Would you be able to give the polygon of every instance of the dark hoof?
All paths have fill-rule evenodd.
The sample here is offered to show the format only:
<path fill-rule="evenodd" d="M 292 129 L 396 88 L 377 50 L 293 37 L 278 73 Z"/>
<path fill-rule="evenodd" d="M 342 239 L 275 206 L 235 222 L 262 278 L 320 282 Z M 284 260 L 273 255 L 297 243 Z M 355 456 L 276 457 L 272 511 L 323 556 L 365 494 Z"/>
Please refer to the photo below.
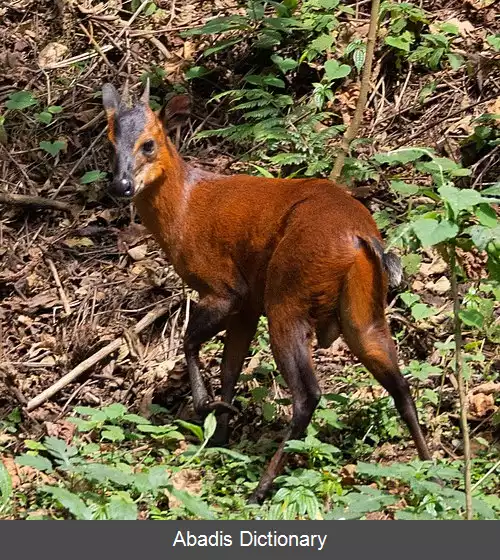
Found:
<path fill-rule="evenodd" d="M 223 401 L 211 401 L 207 406 L 210 412 L 215 411 L 221 413 L 229 413 L 235 415 L 239 413 L 239 410 L 234 406 L 230 404 Z"/>
<path fill-rule="evenodd" d="M 249 504 L 262 504 L 262 503 L 268 494 L 270 490 L 270 487 L 268 487 L 259 485 L 254 491 L 249 498 L 248 501 Z"/>

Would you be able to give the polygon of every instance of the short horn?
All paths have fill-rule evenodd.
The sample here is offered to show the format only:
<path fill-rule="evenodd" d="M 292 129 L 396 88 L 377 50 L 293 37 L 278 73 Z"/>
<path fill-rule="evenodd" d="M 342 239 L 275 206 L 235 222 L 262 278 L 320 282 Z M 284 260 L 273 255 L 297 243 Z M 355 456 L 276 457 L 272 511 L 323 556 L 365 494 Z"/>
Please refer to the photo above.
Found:
<path fill-rule="evenodd" d="M 140 99 L 141 102 L 146 105 L 149 105 L 150 89 L 150 81 L 149 77 L 147 77 L 144 91 Z"/>
<path fill-rule="evenodd" d="M 125 107 L 130 107 L 131 103 L 129 88 L 129 83 L 128 79 L 127 79 L 124 86 L 122 94 L 122 105 Z"/>

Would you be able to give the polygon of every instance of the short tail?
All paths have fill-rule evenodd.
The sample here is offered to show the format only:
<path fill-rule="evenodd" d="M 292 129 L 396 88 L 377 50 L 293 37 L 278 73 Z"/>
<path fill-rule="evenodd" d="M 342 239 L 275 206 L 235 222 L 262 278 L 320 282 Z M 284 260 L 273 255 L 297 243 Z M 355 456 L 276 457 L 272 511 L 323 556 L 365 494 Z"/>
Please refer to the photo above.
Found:
<path fill-rule="evenodd" d="M 395 288 L 401 283 L 403 276 L 403 271 L 400 258 L 394 253 L 389 251 L 384 253 L 384 248 L 381 242 L 377 238 L 367 239 L 360 238 L 365 246 L 375 257 L 379 259 L 387 275 L 388 285 L 391 288 Z"/>

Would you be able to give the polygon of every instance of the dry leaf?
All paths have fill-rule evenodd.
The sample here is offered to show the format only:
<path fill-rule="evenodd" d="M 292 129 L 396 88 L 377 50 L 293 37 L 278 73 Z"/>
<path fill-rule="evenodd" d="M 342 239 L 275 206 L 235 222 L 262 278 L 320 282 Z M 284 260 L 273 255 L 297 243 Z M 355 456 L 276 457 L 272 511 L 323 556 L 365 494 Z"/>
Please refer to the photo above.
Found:
<path fill-rule="evenodd" d="M 447 269 L 447 265 L 445 261 L 440 257 L 435 259 L 430 263 L 422 263 L 420 266 L 420 273 L 425 276 L 430 276 L 436 274 L 440 274 L 444 273 Z"/>
<path fill-rule="evenodd" d="M 41 68 L 44 69 L 62 60 L 68 49 L 67 45 L 55 42 L 47 44 L 45 48 L 41 51 L 38 57 L 38 63 Z"/>
<path fill-rule="evenodd" d="M 145 243 L 144 245 L 140 245 L 132 248 L 127 251 L 129 255 L 133 260 L 138 261 L 142 260 L 146 257 L 147 251 L 147 246 Z"/>
<path fill-rule="evenodd" d="M 451 287 L 450 282 L 447 277 L 443 276 L 438 281 L 434 282 L 430 282 L 426 284 L 426 288 L 433 292 L 437 294 L 443 294 L 447 292 Z"/>
<path fill-rule="evenodd" d="M 68 238 L 64 240 L 64 244 L 71 248 L 76 247 L 90 247 L 94 246 L 94 243 L 90 238 L 86 237 L 81 237 L 79 238 Z"/>
<path fill-rule="evenodd" d="M 469 396 L 470 412 L 478 417 L 483 417 L 487 415 L 487 414 L 497 409 L 494 403 L 494 396 L 490 394 L 488 395 L 482 393 L 478 393 L 471 396 Z"/>

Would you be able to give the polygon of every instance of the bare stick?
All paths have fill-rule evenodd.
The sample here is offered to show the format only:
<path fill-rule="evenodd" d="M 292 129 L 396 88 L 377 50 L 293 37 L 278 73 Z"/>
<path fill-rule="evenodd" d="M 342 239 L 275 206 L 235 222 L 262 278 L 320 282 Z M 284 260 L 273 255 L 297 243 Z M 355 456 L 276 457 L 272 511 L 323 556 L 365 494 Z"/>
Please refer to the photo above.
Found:
<path fill-rule="evenodd" d="M 29 401 L 26 408 L 27 411 L 32 411 L 52 397 L 62 389 L 75 380 L 93 366 L 106 357 L 119 349 L 122 344 L 126 344 L 126 339 L 123 337 L 119 337 L 82 362 L 51 386 Z M 150 325 L 157 319 L 165 314 L 171 309 L 173 302 L 167 304 L 161 305 L 151 311 L 137 323 L 133 330 L 134 334 L 138 334 Z"/>
<path fill-rule="evenodd" d="M 72 213 L 76 210 L 74 207 L 67 203 L 60 201 L 53 200 L 37 196 L 23 195 L 4 192 L 0 192 L 0 204 L 8 204 L 18 206 L 31 206 L 41 208 L 47 208 L 59 210 L 66 212 Z"/>
<path fill-rule="evenodd" d="M 455 370 L 458 382 L 459 397 L 460 403 L 460 422 L 463 439 L 464 461 L 464 478 L 466 501 L 465 506 L 467 520 L 472 520 L 473 515 L 472 502 L 471 467 L 471 456 L 469 434 L 468 419 L 467 415 L 468 409 L 467 388 L 463 373 L 462 354 L 462 342 L 461 323 L 459 314 L 460 310 L 460 303 L 457 282 L 456 250 L 454 245 L 451 245 L 449 255 L 449 260 L 451 271 L 451 287 L 453 303 L 455 350 Z"/>
<path fill-rule="evenodd" d="M 337 157 L 332 171 L 330 175 L 330 180 L 337 180 L 342 171 L 346 155 L 348 152 L 351 142 L 355 139 L 359 129 L 366 104 L 368 93 L 370 86 L 372 68 L 375 45 L 378 26 L 380 0 L 372 0 L 371 12 L 369 28 L 366 49 L 365 61 L 362 73 L 360 91 L 352 121 L 344 134 L 340 148 L 341 150 Z"/>
<path fill-rule="evenodd" d="M 68 317 L 71 313 L 71 310 L 69 302 L 59 277 L 58 272 L 53 261 L 51 259 L 47 259 L 47 263 L 51 271 L 53 276 L 60 295 L 61 301 L 63 305 L 66 314 Z"/>

